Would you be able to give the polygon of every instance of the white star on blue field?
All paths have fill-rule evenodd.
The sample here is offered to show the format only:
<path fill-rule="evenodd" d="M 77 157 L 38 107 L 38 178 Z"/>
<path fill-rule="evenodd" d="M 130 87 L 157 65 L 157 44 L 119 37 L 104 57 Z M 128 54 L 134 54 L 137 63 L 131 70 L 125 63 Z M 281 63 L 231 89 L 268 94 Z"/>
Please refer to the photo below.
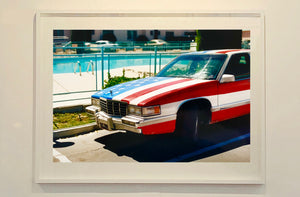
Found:
<path fill-rule="evenodd" d="M 112 99 L 113 97 L 126 92 L 127 91 L 147 85 L 161 81 L 166 80 L 171 78 L 167 77 L 148 77 L 150 78 L 146 78 L 132 81 L 116 85 L 112 87 L 107 88 L 96 93 L 91 97 L 95 98 L 99 98 L 101 97 L 107 99 Z"/>

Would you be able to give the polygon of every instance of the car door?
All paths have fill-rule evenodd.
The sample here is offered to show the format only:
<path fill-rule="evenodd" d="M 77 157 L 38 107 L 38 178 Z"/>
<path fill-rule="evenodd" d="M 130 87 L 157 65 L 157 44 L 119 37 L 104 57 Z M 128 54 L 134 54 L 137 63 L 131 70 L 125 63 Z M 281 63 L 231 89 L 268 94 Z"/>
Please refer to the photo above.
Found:
<path fill-rule="evenodd" d="M 213 114 L 212 121 L 215 122 L 233 118 L 250 113 L 250 57 L 249 53 L 240 53 L 238 54 L 234 54 L 231 56 L 229 61 L 222 76 L 232 77 L 231 80 L 224 81 L 220 80 L 218 87 L 218 107 Z"/>

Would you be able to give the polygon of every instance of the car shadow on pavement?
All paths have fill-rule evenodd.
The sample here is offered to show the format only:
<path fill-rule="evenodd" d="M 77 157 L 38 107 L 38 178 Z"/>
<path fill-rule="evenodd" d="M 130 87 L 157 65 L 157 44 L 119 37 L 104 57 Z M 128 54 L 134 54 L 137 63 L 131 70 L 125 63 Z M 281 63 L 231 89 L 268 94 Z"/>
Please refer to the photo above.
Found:
<path fill-rule="evenodd" d="M 211 147 L 217 144 L 221 144 L 225 141 L 231 140 L 243 135 L 246 135 L 250 133 L 250 116 L 244 116 L 242 117 L 207 126 L 206 130 L 201 132 L 201 136 L 197 141 L 193 142 L 187 139 L 170 134 L 147 136 L 131 133 L 123 133 L 121 132 L 108 135 L 95 139 L 96 142 L 103 144 L 105 149 L 113 152 L 119 156 L 127 156 L 139 162 L 161 162 L 170 161 L 175 158 L 209 147 Z M 216 148 L 205 151 L 182 160 L 175 160 L 182 162 L 193 161 L 210 156 L 214 155 L 234 149 L 244 145 L 250 144 L 250 137 L 245 137 L 245 138 L 236 140 Z"/>
<path fill-rule="evenodd" d="M 56 140 L 52 141 L 54 142 L 53 147 L 54 148 L 63 148 L 71 146 L 75 144 L 74 142 L 60 142 Z"/>

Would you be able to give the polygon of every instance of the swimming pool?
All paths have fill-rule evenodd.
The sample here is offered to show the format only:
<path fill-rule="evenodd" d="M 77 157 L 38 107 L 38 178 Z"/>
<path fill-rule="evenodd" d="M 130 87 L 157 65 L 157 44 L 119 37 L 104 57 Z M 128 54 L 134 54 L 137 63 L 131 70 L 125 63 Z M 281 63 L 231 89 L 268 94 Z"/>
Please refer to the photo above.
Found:
<path fill-rule="evenodd" d="M 103 63 L 104 67 L 103 70 L 133 66 L 139 66 L 154 65 L 156 60 L 157 70 L 161 66 L 167 64 L 173 59 L 181 53 L 158 53 L 155 58 L 155 53 L 136 54 L 138 53 L 132 54 L 119 54 L 111 53 L 109 54 L 103 54 Z M 92 71 L 92 64 L 95 66 L 94 69 L 99 71 L 103 69 L 101 68 L 102 64 L 102 54 L 85 54 L 83 55 L 54 55 L 53 62 L 53 74 L 68 73 L 79 72 L 79 64 L 81 67 L 81 72 Z"/>

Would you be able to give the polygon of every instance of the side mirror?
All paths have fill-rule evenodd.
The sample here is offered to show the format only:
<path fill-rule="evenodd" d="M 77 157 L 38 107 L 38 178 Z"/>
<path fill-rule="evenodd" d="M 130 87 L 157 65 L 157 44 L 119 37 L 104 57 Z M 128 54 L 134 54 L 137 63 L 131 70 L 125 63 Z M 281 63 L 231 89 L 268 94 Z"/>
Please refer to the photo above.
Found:
<path fill-rule="evenodd" d="M 235 76 L 230 74 L 223 74 L 221 79 L 220 82 L 221 83 L 234 82 L 235 80 Z"/>

